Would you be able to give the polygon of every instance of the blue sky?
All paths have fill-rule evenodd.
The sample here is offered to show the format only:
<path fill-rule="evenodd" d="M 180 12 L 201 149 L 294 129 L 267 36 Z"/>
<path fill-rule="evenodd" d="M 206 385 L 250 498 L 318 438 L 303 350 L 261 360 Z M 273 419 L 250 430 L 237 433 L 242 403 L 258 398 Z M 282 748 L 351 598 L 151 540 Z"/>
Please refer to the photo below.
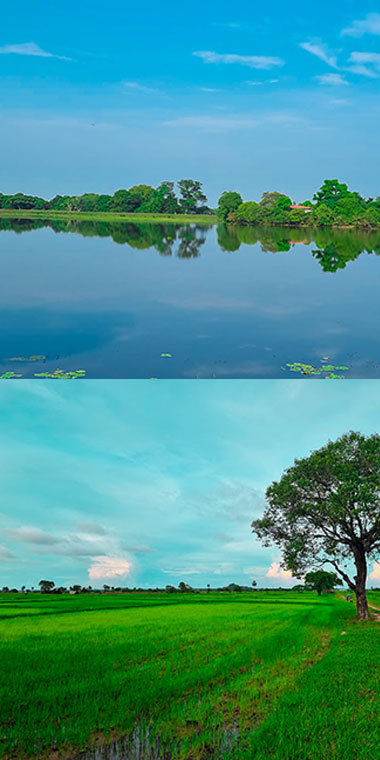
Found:
<path fill-rule="evenodd" d="M 275 586 L 294 583 L 280 570 L 278 549 L 263 548 L 251 533 L 250 522 L 263 512 L 265 488 L 294 461 L 352 428 L 369 434 L 380 429 L 380 400 L 377 381 L 239 381 L 93 381 L 70 383 L 26 381 L 1 384 L 0 395 L 2 425 L 0 430 L 2 507 L 0 517 L 0 585 L 34 586 L 45 576 L 60 584 L 163 586 L 183 580 L 195 586 L 234 583 L 250 584 L 254 577 L 260 585 Z M 369 582 L 380 579 L 379 564 Z"/>
<path fill-rule="evenodd" d="M 262 190 L 275 189 L 287 192 L 299 202 L 310 196 L 326 177 L 338 177 L 369 197 L 379 195 L 380 17 L 378 1 L 368 0 L 359 6 L 354 0 L 316 3 L 242 0 L 236 7 L 222 0 L 185 4 L 172 1 L 135 4 L 116 1 L 108 8 L 102 0 L 68 0 L 62 5 L 41 0 L 22 0 L 3 9 L 0 33 L 0 140 L 7 149 L 2 151 L 1 192 L 25 191 L 50 197 L 56 193 L 108 192 L 143 181 L 156 186 L 162 180 L 192 176 L 202 180 L 212 205 L 224 189 L 240 189 L 245 199 L 258 198 Z"/>

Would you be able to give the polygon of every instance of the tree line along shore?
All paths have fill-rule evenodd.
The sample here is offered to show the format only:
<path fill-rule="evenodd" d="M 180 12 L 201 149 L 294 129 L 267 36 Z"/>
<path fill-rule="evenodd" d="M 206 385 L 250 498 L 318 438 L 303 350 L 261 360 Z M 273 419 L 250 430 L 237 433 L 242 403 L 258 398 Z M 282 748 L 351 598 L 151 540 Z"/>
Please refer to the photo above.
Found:
<path fill-rule="evenodd" d="M 21 193 L 10 195 L 0 194 L 0 215 L 8 216 L 17 213 L 53 217 L 91 218 L 115 220 L 136 215 L 140 221 L 169 220 L 187 221 L 195 218 L 200 222 L 212 222 L 217 218 L 221 223 L 238 225 L 308 227 L 331 227 L 372 229 L 380 227 L 380 196 L 366 199 L 357 192 L 349 190 L 348 185 L 335 179 L 327 179 L 311 199 L 297 204 L 286 194 L 275 191 L 264 191 L 260 201 L 244 201 L 238 191 L 224 191 L 220 197 L 216 210 L 209 207 L 200 180 L 184 179 L 177 182 L 178 196 L 173 181 L 163 182 L 156 188 L 143 184 L 116 191 L 113 195 L 90 193 L 75 196 L 57 195 L 50 200 Z"/>

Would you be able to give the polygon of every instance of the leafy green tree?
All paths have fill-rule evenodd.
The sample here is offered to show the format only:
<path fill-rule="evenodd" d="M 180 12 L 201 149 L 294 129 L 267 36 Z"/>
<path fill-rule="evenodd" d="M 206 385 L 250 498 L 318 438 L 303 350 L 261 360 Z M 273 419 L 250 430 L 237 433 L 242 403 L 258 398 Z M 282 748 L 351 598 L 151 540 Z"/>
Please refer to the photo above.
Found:
<path fill-rule="evenodd" d="M 178 213 L 180 209 L 178 201 L 174 189 L 174 182 L 169 181 L 165 181 L 160 184 L 156 191 L 158 193 L 161 200 L 161 206 L 160 211 L 161 213 L 172 214 Z"/>
<path fill-rule="evenodd" d="M 192 587 L 184 582 L 180 582 L 179 585 L 179 591 L 181 591 L 183 593 L 187 592 L 191 592 L 193 591 Z"/>
<path fill-rule="evenodd" d="M 199 203 L 205 204 L 208 201 L 206 196 L 202 190 L 202 184 L 201 182 L 189 179 L 183 179 L 178 182 L 178 186 L 181 194 L 180 205 L 182 213 L 197 213 Z"/>
<path fill-rule="evenodd" d="M 280 193 L 276 191 L 271 192 L 267 191 L 262 193 L 262 197 L 260 201 L 260 205 L 270 210 L 273 210 L 281 198 L 282 199 L 286 199 L 290 201 L 289 204 L 290 206 L 291 202 L 285 194 Z"/>
<path fill-rule="evenodd" d="M 291 199 L 287 196 L 280 196 L 277 200 L 274 206 L 270 210 L 270 219 L 271 223 L 279 224 L 287 222 L 289 215 L 290 208 L 291 204 Z"/>
<path fill-rule="evenodd" d="M 265 210 L 261 208 L 259 204 L 254 201 L 248 201 L 242 203 L 238 208 L 236 212 L 237 218 L 240 222 L 246 223 L 261 224 L 263 217 L 263 210 L 265 216 Z"/>
<path fill-rule="evenodd" d="M 239 584 L 234 583 L 230 583 L 226 588 L 226 590 L 233 592 L 239 592 L 243 589 L 242 588 Z"/>
<path fill-rule="evenodd" d="M 129 192 L 125 189 L 120 189 L 113 194 L 112 200 L 110 206 L 111 211 L 120 212 L 128 212 Z"/>
<path fill-rule="evenodd" d="M 139 209 L 139 213 L 152 213 L 173 214 L 177 213 L 180 209 L 174 190 L 174 182 L 165 182 L 160 185 L 142 204 Z"/>
<path fill-rule="evenodd" d="M 313 198 L 318 204 L 323 203 L 334 206 L 336 202 L 347 196 L 349 193 L 347 184 L 341 183 L 336 179 L 326 179 L 318 192 L 314 194 Z"/>
<path fill-rule="evenodd" d="M 357 618 L 361 620 L 369 618 L 366 590 L 367 562 L 380 555 L 380 435 L 374 434 L 368 437 L 356 432 L 350 432 L 312 453 L 309 457 L 295 461 L 294 465 L 286 470 L 280 481 L 271 483 L 266 493 L 268 505 L 262 518 L 252 521 L 253 530 L 266 546 L 274 543 L 283 550 L 283 567 L 292 571 L 294 576 L 300 578 L 313 566 L 331 564 L 339 575 L 356 595 Z M 357 570 L 352 579 L 348 574 L 347 565 L 351 561 Z"/>
<path fill-rule="evenodd" d="M 122 189 L 115 192 L 110 205 L 110 209 L 113 211 L 117 211 L 127 213 L 132 213 L 136 211 L 154 195 L 154 189 L 147 185 L 136 185 L 127 190 Z"/>
<path fill-rule="evenodd" d="M 144 203 L 148 202 L 150 198 L 154 195 L 154 188 L 144 184 L 131 187 L 128 191 L 129 197 L 127 203 L 127 210 L 132 212 L 140 209 L 140 208 Z"/>
<path fill-rule="evenodd" d="M 314 210 L 313 215 L 314 219 L 319 226 L 331 226 L 334 224 L 335 218 L 333 210 L 325 203 L 322 203 Z"/>
<path fill-rule="evenodd" d="M 46 580 L 41 580 L 38 585 L 40 586 L 41 593 L 48 593 L 52 591 L 55 585 L 56 584 L 52 581 Z"/>
<path fill-rule="evenodd" d="M 322 570 L 318 570 L 307 573 L 305 577 L 305 585 L 308 590 L 316 590 L 319 596 L 325 591 L 330 591 L 334 589 L 334 587 L 343 585 L 342 581 L 335 573 Z"/>
<path fill-rule="evenodd" d="M 237 192 L 231 191 L 224 191 L 220 197 L 218 203 L 217 213 L 219 218 L 225 220 L 227 219 L 229 214 L 237 210 L 242 203 L 242 199 L 241 195 Z"/>

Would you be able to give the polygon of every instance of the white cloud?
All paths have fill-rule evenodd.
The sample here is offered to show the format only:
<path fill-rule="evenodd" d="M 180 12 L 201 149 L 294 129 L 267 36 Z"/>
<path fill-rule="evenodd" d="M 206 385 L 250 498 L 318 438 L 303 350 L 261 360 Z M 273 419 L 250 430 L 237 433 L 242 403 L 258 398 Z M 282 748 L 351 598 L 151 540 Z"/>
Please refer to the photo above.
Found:
<path fill-rule="evenodd" d="M 350 67 L 349 70 L 353 73 L 371 78 L 378 78 L 379 75 L 375 73 L 372 69 L 370 69 L 364 65 L 359 64 Z"/>
<path fill-rule="evenodd" d="M 184 568 L 181 566 L 177 567 L 165 568 L 161 568 L 161 571 L 166 574 L 172 575 L 183 576 L 198 575 L 205 571 L 194 568 Z"/>
<path fill-rule="evenodd" d="M 10 537 L 13 541 L 41 545 L 50 545 L 57 544 L 60 540 L 55 537 L 36 527 L 24 525 L 10 531 Z"/>
<path fill-rule="evenodd" d="M 243 574 L 250 576 L 257 576 L 262 577 L 264 570 L 265 569 L 261 566 L 248 566 L 243 569 Z"/>
<path fill-rule="evenodd" d="M 278 57 L 268 56 L 252 56 L 233 54 L 221 54 L 211 51 L 195 51 L 193 55 L 202 59 L 206 63 L 240 64 L 255 69 L 271 69 L 271 68 L 284 65 L 284 61 Z"/>
<path fill-rule="evenodd" d="M 291 126 L 296 123 L 302 124 L 306 127 L 308 123 L 305 119 L 297 115 L 279 111 L 279 112 L 258 113 L 258 118 L 248 113 L 230 115 L 212 115 L 206 114 L 187 116 L 181 116 L 161 123 L 164 126 L 198 128 L 210 132 L 214 132 L 238 130 L 250 129 L 271 124 L 282 124 Z M 246 299 L 242 304 L 235 299 L 230 305 L 231 307 L 251 308 L 254 304 Z M 207 295 L 207 300 L 213 299 L 215 308 L 219 308 L 219 302 L 217 304 L 214 296 Z M 187 308 L 200 308 L 200 305 L 193 305 L 189 304 Z M 220 305 L 224 307 L 227 305 L 224 298 L 224 303 Z M 208 301 L 207 308 L 211 305 Z M 176 299 L 170 299 L 172 303 Z"/>
<path fill-rule="evenodd" d="M 246 82 L 245 83 L 251 86 L 259 86 L 267 84 L 272 84 L 277 83 L 280 81 L 277 79 L 271 79 L 267 80 L 263 80 L 261 81 L 253 80 L 246 80 Z"/>
<path fill-rule="evenodd" d="M 232 29 L 239 29 L 246 26 L 241 23 L 237 22 L 213 22 L 214 27 L 215 26 L 222 27 Z"/>
<path fill-rule="evenodd" d="M 332 98 L 328 101 L 333 105 L 340 106 L 347 106 L 351 105 L 351 101 L 345 99 L 339 98 Z"/>
<path fill-rule="evenodd" d="M 16 559 L 15 555 L 5 546 L 4 545 L 0 545 L 0 562 L 4 562 L 11 561 Z"/>
<path fill-rule="evenodd" d="M 348 81 L 342 76 L 343 75 L 330 73 L 323 75 L 317 76 L 316 79 L 323 85 L 336 86 L 349 85 Z"/>
<path fill-rule="evenodd" d="M 300 43 L 300 47 L 323 61 L 333 68 L 338 68 L 337 59 L 335 55 L 330 52 L 326 46 L 322 43 L 314 42 L 316 43 L 308 42 L 303 42 L 305 43 Z"/>
<path fill-rule="evenodd" d="M 211 132 L 227 131 L 256 128 L 260 123 L 258 120 L 247 117 L 231 117 L 200 115 L 198 116 L 184 116 L 163 122 L 163 126 L 176 127 L 187 127 L 200 129 L 204 131 Z"/>
<path fill-rule="evenodd" d="M 50 53 L 41 49 L 38 45 L 33 42 L 24 43 L 7 45 L 0 47 L 0 54 L 16 54 L 21 55 L 41 57 L 48 58 L 55 58 L 68 61 L 71 61 L 72 59 L 68 57 Z"/>
<path fill-rule="evenodd" d="M 373 568 L 371 572 L 369 574 L 369 578 L 380 581 L 380 562 L 377 562 L 373 564 Z"/>
<path fill-rule="evenodd" d="M 217 93 L 221 92 L 221 90 L 216 88 L 201 87 L 201 91 L 209 93 Z"/>
<path fill-rule="evenodd" d="M 342 35 L 345 36 L 360 37 L 366 34 L 380 35 L 380 13 L 370 13 L 363 19 L 354 21 L 352 25 L 342 30 Z"/>
<path fill-rule="evenodd" d="M 227 575 L 231 574 L 234 570 L 235 568 L 234 563 L 228 562 L 221 562 L 218 567 L 214 570 L 214 574 L 217 575 Z"/>
<path fill-rule="evenodd" d="M 78 520 L 75 525 L 79 528 L 79 530 L 89 534 L 98 536 L 102 535 L 106 535 L 107 533 L 106 529 L 102 526 L 95 522 L 90 521 Z"/>
<path fill-rule="evenodd" d="M 122 84 L 126 91 L 129 92 L 136 91 L 145 94 L 149 94 L 161 92 L 158 89 L 142 85 L 135 81 L 123 81 Z"/>
<path fill-rule="evenodd" d="M 364 63 L 364 64 L 368 63 L 373 64 L 379 68 L 380 68 L 380 53 L 356 52 L 352 52 L 350 57 L 350 61 L 357 63 Z"/>
<path fill-rule="evenodd" d="M 348 69 L 354 73 L 365 76 L 369 78 L 378 78 L 380 75 L 380 53 L 362 52 L 352 52 L 348 61 L 353 64 Z M 369 68 L 370 65 L 373 68 Z"/>
<path fill-rule="evenodd" d="M 293 580 L 293 577 L 291 571 L 282 569 L 279 562 L 273 562 L 272 563 L 266 574 L 266 577 L 275 579 L 280 580 L 285 582 L 289 582 Z"/>
<path fill-rule="evenodd" d="M 124 558 L 108 556 L 99 556 L 94 558 L 94 564 L 89 567 L 88 572 L 90 580 L 115 579 L 123 579 L 130 575 L 132 568 L 132 562 Z"/>

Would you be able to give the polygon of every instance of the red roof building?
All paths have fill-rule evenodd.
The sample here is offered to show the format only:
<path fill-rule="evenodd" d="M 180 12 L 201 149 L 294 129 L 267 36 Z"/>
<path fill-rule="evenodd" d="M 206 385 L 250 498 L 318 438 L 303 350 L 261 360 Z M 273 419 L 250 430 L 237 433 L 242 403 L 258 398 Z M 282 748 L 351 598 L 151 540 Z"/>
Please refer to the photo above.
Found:
<path fill-rule="evenodd" d="M 302 205 L 294 204 L 295 205 L 290 205 L 290 209 L 302 210 L 306 212 L 312 212 L 312 207 Z"/>

